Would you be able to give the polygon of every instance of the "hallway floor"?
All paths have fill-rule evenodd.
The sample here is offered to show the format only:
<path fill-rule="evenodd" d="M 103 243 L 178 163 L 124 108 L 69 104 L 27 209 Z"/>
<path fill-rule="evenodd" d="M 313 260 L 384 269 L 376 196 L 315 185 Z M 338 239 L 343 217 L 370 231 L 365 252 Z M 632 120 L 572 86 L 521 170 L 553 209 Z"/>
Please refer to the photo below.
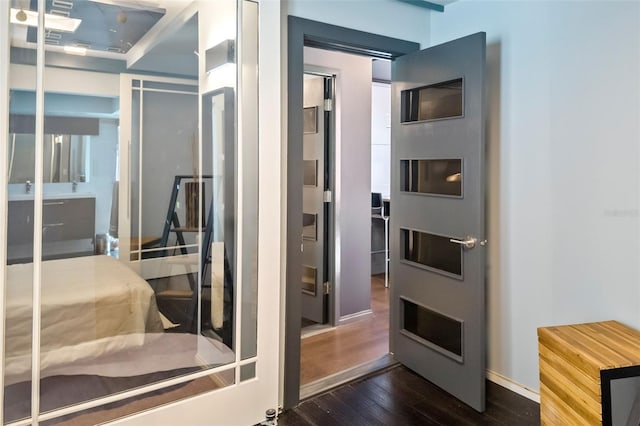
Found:
<path fill-rule="evenodd" d="M 389 289 L 384 287 L 384 275 L 373 275 L 371 279 L 371 303 L 372 315 L 365 317 L 318 334 L 303 338 L 301 345 L 301 384 L 305 385 L 355 366 L 381 358 L 388 353 L 389 313 Z"/>

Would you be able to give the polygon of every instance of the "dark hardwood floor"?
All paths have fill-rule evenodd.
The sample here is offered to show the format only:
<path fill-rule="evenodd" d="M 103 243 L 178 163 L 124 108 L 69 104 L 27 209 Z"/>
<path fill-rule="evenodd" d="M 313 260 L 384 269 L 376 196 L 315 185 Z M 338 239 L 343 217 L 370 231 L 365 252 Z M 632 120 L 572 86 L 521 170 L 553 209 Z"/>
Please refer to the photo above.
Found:
<path fill-rule="evenodd" d="M 486 411 L 481 414 L 460 402 L 437 387 L 404 367 L 398 366 L 384 372 L 339 387 L 304 401 L 296 408 L 282 413 L 277 421 L 279 426 L 310 425 L 404 425 L 514 425 L 523 426 L 540 424 L 539 405 L 532 401 L 491 382 L 487 382 L 487 396 Z"/>

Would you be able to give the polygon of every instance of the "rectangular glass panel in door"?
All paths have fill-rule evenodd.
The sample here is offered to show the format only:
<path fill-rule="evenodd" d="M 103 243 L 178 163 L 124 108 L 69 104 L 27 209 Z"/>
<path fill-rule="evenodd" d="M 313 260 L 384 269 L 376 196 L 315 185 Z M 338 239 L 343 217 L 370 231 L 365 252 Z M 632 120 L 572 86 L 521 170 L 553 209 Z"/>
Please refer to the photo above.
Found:
<path fill-rule="evenodd" d="M 401 260 L 461 277 L 462 273 L 462 253 L 460 245 L 451 242 L 449 237 L 413 230 L 405 229 L 401 229 Z"/>
<path fill-rule="evenodd" d="M 242 111 L 242 140 L 238 145 L 238 153 L 243 172 L 239 182 L 242 188 L 243 206 L 241 219 L 242 237 L 242 252 L 239 256 L 242 260 L 242 306 L 240 354 L 242 360 L 257 356 L 257 334 L 258 316 L 256 295 L 258 291 L 258 214 L 258 173 L 260 169 L 258 158 L 259 148 L 258 80 L 258 3 L 253 1 L 242 1 L 240 5 L 241 9 L 241 30 L 242 36 L 239 42 L 242 53 L 242 65 L 240 73 L 241 85 L 239 105 Z M 242 381 L 246 377 L 241 367 L 240 374 Z"/>
<path fill-rule="evenodd" d="M 318 160 L 304 160 L 303 164 L 304 170 L 304 186 L 311 186 L 316 187 L 318 184 Z"/>
<path fill-rule="evenodd" d="M 237 155 L 235 133 L 234 90 L 230 88 L 223 88 L 203 95 L 203 149 L 212 160 L 211 168 L 204 171 L 212 175 L 212 186 L 207 191 L 211 194 L 212 204 L 208 214 L 203 238 L 206 243 L 201 258 L 204 266 L 203 285 L 208 288 L 202 291 L 208 301 L 201 315 L 201 328 L 215 332 L 229 347 L 233 343 L 233 294 L 237 277 L 236 252 L 235 188 L 237 180 L 235 164 Z M 207 255 L 207 244 L 210 249 Z"/>
<path fill-rule="evenodd" d="M 318 132 L 318 120 L 317 116 L 318 112 L 318 106 L 314 106 L 310 107 L 303 108 L 303 134 L 314 134 Z"/>
<path fill-rule="evenodd" d="M 197 252 L 196 236 L 202 229 L 204 215 L 200 207 L 205 207 L 207 211 L 211 203 L 209 196 L 199 202 L 203 195 L 207 194 L 206 187 L 212 183 L 210 177 L 199 183 L 198 122 L 198 93 L 174 90 L 175 85 L 170 83 L 162 85 L 155 81 L 153 89 L 147 89 L 147 81 L 143 81 L 141 92 L 141 124 L 139 153 L 140 157 L 139 168 L 134 166 L 132 170 L 137 171 L 140 179 L 139 196 L 141 221 L 138 228 L 140 240 L 145 242 L 140 248 L 142 259 L 162 257 L 177 253 L 184 255 Z M 210 158 L 206 166 L 210 170 Z M 182 176 L 181 180 L 176 180 L 176 176 Z"/>
<path fill-rule="evenodd" d="M 415 303 L 407 299 L 401 298 L 401 330 L 414 339 L 422 343 L 429 345 L 433 345 L 447 355 L 452 357 L 458 361 L 462 361 L 463 329 L 463 323 L 433 310 Z"/>
<path fill-rule="evenodd" d="M 140 131 L 142 110 L 141 81 L 134 78 L 132 82 L 132 88 L 130 94 L 130 132 L 129 137 L 125 146 L 129 165 L 128 169 L 129 181 L 127 187 L 122 189 L 128 189 L 128 217 L 130 218 L 129 241 L 123 239 L 122 243 L 129 245 L 129 250 L 123 250 L 123 254 L 129 252 L 130 261 L 140 260 L 142 248 L 155 240 L 144 240 L 141 238 L 140 219 L 140 174 L 138 171 L 140 163 L 140 151 L 141 147 L 140 140 Z M 121 233 L 126 236 L 126 231 Z"/>
<path fill-rule="evenodd" d="M 173 324 L 159 309 L 158 298 L 150 280 L 128 266 L 125 259 L 120 259 L 116 236 L 128 236 L 128 230 L 118 226 L 118 192 L 132 193 L 126 182 L 120 188 L 118 175 L 119 131 L 132 120 L 119 116 L 121 104 L 131 104 L 131 99 L 119 99 L 119 76 L 104 72 L 99 61 L 89 61 L 94 67 L 91 72 L 70 67 L 45 79 L 45 111 L 45 128 L 61 116 L 68 117 L 67 124 L 81 122 L 90 117 L 95 126 L 81 133 L 86 145 L 82 151 L 87 165 L 84 179 L 46 184 L 42 203 L 43 215 L 42 238 L 43 242 L 40 355 L 40 412 L 44 418 L 56 416 L 55 410 L 88 402 L 99 407 L 101 398 L 111 396 L 200 370 L 200 362 L 195 362 L 192 355 L 198 352 L 198 338 L 182 333 L 168 333 Z M 70 19 L 81 19 L 85 26 L 80 26 L 75 35 L 87 34 L 86 23 L 93 21 L 95 25 L 107 25 L 119 13 L 126 13 L 127 20 L 148 19 L 145 32 L 162 17 L 165 13 L 139 9 L 122 11 L 121 7 L 82 0 L 68 3 Z M 60 60 L 61 52 L 48 44 L 44 62 Z M 95 41 L 87 51 L 88 56 L 99 55 L 101 39 Z M 57 11 L 62 2 L 46 2 L 50 11 Z M 45 158 L 43 173 L 47 174 L 46 163 L 57 163 L 57 157 Z M 77 125 L 59 133 L 75 135 L 78 131 Z M 141 135 L 144 122 L 142 114 L 135 130 Z M 138 96 L 136 105 L 143 114 L 143 96 Z M 76 84 L 89 76 L 92 82 L 89 86 Z M 91 423 L 95 418 L 88 414 L 84 422 Z M 131 406 L 123 412 L 132 413 L 137 410 Z M 158 99 L 158 108 L 167 100 Z M 55 134 L 51 145 L 58 144 Z M 176 112 L 181 111 L 181 105 L 176 105 Z M 138 149 L 138 162 L 143 157 Z M 180 352 L 168 348 L 181 347 Z M 67 420 L 78 415 L 70 414 Z"/>
<path fill-rule="evenodd" d="M 98 124 L 90 133 L 84 132 L 85 147 L 72 156 L 84 156 L 87 165 L 84 179 L 46 183 L 42 202 L 43 216 L 42 237 L 43 243 L 40 351 L 40 411 L 45 419 L 57 422 L 55 410 L 67 407 L 71 412 L 66 419 L 81 417 L 73 412 L 80 402 L 94 407 L 77 421 L 93 425 L 103 397 L 125 398 L 125 392 L 141 391 L 144 386 L 172 379 L 175 386 L 192 395 L 186 375 L 234 362 L 236 349 L 214 332 L 210 325 L 204 334 L 201 318 L 205 304 L 200 257 L 204 231 L 200 225 L 211 206 L 211 182 L 201 184 L 204 167 L 211 171 L 211 154 L 202 160 L 198 130 L 198 57 L 192 53 L 198 46 L 198 16 L 194 13 L 177 31 L 190 40 L 188 50 L 179 52 L 169 46 L 176 32 L 161 37 L 153 55 L 138 62 L 139 72 L 169 73 L 168 64 L 179 62 L 175 55 L 181 58 L 180 78 L 150 80 L 143 75 L 135 76 L 129 88 L 132 98 L 119 99 L 120 77 L 97 67 L 91 71 L 67 68 L 45 80 L 45 129 L 62 114 L 76 123 L 89 116 Z M 88 1 L 75 1 L 68 13 L 84 22 L 94 19 L 102 23 L 122 13 L 122 7 Z M 130 257 L 120 259 L 116 234 L 129 244 L 129 227 L 120 227 L 117 220 L 119 209 L 135 210 L 138 242 L 137 259 L 131 268 Z M 164 247 L 142 246 L 141 239 L 145 237 L 161 238 L 176 175 L 187 175 L 178 192 L 175 209 L 179 224 L 172 219 L 171 237 Z M 179 227 L 188 226 L 186 186 L 189 181 L 197 183 L 191 192 L 197 199 L 192 229 L 183 230 L 185 243 L 175 243 Z M 126 9 L 127 20 L 133 22 L 139 18 L 149 23 L 148 30 L 160 20 L 166 11 Z M 129 172 L 138 176 L 129 183 L 119 184 L 118 155 L 131 155 Z M 46 166 L 61 163 L 62 151 L 55 136 L 49 142 L 56 152 L 43 162 L 43 175 L 51 174 Z M 123 127 L 136 136 L 131 143 L 118 144 Z M 128 398 L 121 406 L 125 415 L 137 411 L 136 404 Z M 45 61 L 54 61 L 64 54 L 48 46 Z M 117 203 L 120 191 L 134 196 L 135 203 Z M 198 392 L 209 391 L 234 382 L 234 378 L 224 385 L 207 379 L 208 387 Z M 93 79 L 90 85 L 77 85 L 88 74 Z M 127 117 L 119 116 L 119 110 L 137 111 Z M 163 263 L 143 263 L 157 258 L 164 255 Z M 235 130 L 232 126 L 224 129 L 235 139 Z M 61 134 L 77 134 L 77 126 Z M 60 2 L 47 2 L 54 9 Z M 95 65 L 105 64 L 101 61 L 89 61 Z"/>
<path fill-rule="evenodd" d="M 314 241 L 317 240 L 317 214 L 303 213 L 303 239 L 310 240 Z"/>
<path fill-rule="evenodd" d="M 445 159 L 419 160 L 400 160 L 400 181 L 401 191 L 425 194 L 453 196 L 462 197 L 463 180 L 462 169 L 462 160 L 458 159 Z"/>
<path fill-rule="evenodd" d="M 401 123 L 433 120 L 458 117 L 463 115 L 464 98 L 463 97 L 463 78 L 453 80 L 426 86 L 405 90 L 401 92 Z"/>
<path fill-rule="evenodd" d="M 9 112 L 0 121 L 9 125 L 1 125 L 2 143 L 6 140 L 7 157 L 0 160 L 5 162 L 7 172 L 1 184 L 6 185 L 8 200 L 4 207 L 7 217 L 5 227 L 6 239 L 4 248 L 0 252 L 6 253 L 6 276 L 3 283 L 5 309 L 4 333 L 0 335 L 4 345 L 4 365 L 0 365 L 0 374 L 3 374 L 4 396 L 0 409 L 3 424 L 30 418 L 32 410 L 32 329 L 34 267 L 33 263 L 35 169 L 36 88 L 35 72 L 32 78 L 26 77 L 20 64 L 32 56 L 33 48 L 12 51 L 10 64 L 0 64 L 0 68 L 7 66 L 9 74 Z M 8 46 L 17 42 L 19 38 L 18 34 L 26 29 L 13 20 L 0 23 L 0 33 L 14 34 L 6 42 Z M 21 73 L 23 78 L 23 83 L 29 90 L 14 86 Z M 30 8 L 25 8 L 25 12 L 37 13 L 37 4 Z M 10 9 L 4 2 L 0 7 Z"/>
<path fill-rule="evenodd" d="M 302 291 L 310 295 L 315 296 L 317 289 L 317 269 L 313 267 L 303 265 L 302 281 L 301 285 Z"/>

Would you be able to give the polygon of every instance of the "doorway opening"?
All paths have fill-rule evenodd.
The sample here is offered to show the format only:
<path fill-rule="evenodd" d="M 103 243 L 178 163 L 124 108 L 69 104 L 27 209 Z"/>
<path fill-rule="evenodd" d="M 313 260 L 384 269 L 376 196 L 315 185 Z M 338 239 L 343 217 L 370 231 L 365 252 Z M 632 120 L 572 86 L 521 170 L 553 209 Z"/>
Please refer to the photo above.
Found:
<path fill-rule="evenodd" d="M 303 215 L 302 248 L 300 383 L 301 397 L 306 397 L 346 380 L 389 364 L 389 253 L 388 231 L 390 188 L 390 60 L 374 60 L 368 56 L 305 46 L 304 51 L 303 107 L 303 186 L 302 193 Z"/>
<path fill-rule="evenodd" d="M 367 57 L 370 70 L 372 58 L 390 59 L 419 50 L 419 44 L 330 25 L 295 17 L 288 18 L 288 119 L 287 172 L 287 247 L 286 282 L 285 347 L 284 362 L 287 367 L 284 372 L 283 408 L 290 408 L 298 404 L 300 399 L 301 369 L 301 328 L 302 306 L 300 295 L 300 288 L 303 274 L 301 245 L 303 205 L 303 189 L 300 183 L 304 180 L 303 157 L 303 84 L 305 67 L 304 46 L 358 54 Z M 366 228 L 366 242 L 347 238 L 340 232 L 353 226 L 358 227 L 358 221 L 343 227 L 340 221 L 350 218 L 342 209 L 343 205 L 334 208 L 334 217 L 338 234 L 332 237 L 335 244 L 335 269 L 339 269 L 341 273 L 336 275 L 338 282 L 329 283 L 340 289 L 346 278 L 342 267 L 350 261 L 347 255 L 351 251 L 341 245 L 346 241 L 358 241 L 363 244 L 365 254 L 363 258 L 370 260 L 371 246 L 370 236 L 371 212 L 370 161 L 366 159 L 365 187 L 356 198 L 360 204 L 365 218 L 362 222 Z M 336 325 L 335 312 L 341 312 L 337 305 L 352 300 L 336 292 L 333 298 L 336 308 L 331 319 Z M 367 267 L 359 271 L 368 279 L 367 302 L 370 306 L 371 283 L 370 262 Z M 333 194 L 333 201 L 353 200 L 336 188 Z M 335 143 L 336 148 L 348 146 L 347 136 L 342 133 Z M 342 163 L 335 163 L 336 182 L 340 181 L 344 168 Z M 356 319 L 346 317 L 344 323 Z M 343 92 L 343 99 L 350 99 Z M 362 164 L 361 158 L 355 164 Z M 339 162 L 344 159 L 337 156 Z M 338 72 L 336 79 L 341 79 Z M 371 85 L 371 80 L 366 84 Z"/>
<path fill-rule="evenodd" d="M 388 341 L 394 358 L 479 411 L 485 407 L 485 329 L 484 278 L 486 274 L 484 243 L 484 110 L 483 106 L 486 33 L 477 33 L 419 51 L 417 45 L 335 26 L 289 17 L 288 94 L 287 276 L 285 338 L 284 409 L 296 405 L 300 397 L 300 327 L 301 254 L 294 249 L 302 233 L 302 193 L 295 188 L 303 178 L 302 147 L 303 107 L 302 84 L 304 64 L 309 62 L 305 48 L 324 48 L 336 54 L 357 53 L 361 56 L 394 59 L 394 92 L 392 103 L 394 137 L 391 192 L 395 206 L 392 212 L 392 251 L 396 252 L 392 269 L 395 281 L 392 285 Z M 370 272 L 371 212 L 371 198 L 370 161 L 357 153 L 363 135 L 349 133 L 339 122 L 335 152 L 336 187 L 333 202 L 335 221 L 335 287 L 336 325 L 359 321 L 372 314 Z M 358 85 L 344 77 L 358 67 L 350 64 L 339 68 L 337 79 L 341 102 L 336 102 L 337 120 L 357 122 L 362 106 L 346 112 L 348 102 L 365 97 L 348 91 Z M 381 195 L 375 194 L 375 207 L 382 210 Z M 354 308 L 348 305 L 366 299 L 366 306 Z M 363 138 L 370 150 L 370 127 Z M 365 267 L 358 262 L 367 258 Z"/>

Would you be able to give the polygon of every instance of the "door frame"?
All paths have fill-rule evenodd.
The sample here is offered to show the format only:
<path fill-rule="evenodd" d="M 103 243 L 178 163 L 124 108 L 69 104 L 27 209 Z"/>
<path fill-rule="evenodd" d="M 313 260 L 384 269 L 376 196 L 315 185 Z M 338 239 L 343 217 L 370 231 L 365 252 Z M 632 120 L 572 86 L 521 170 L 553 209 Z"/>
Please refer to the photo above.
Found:
<path fill-rule="evenodd" d="M 288 15 L 287 88 L 287 129 L 286 224 L 285 318 L 284 331 L 283 408 L 293 408 L 300 402 L 300 347 L 301 315 L 300 284 L 302 273 L 302 261 L 300 249 L 302 230 L 302 186 L 298 184 L 303 180 L 302 162 L 304 46 L 364 55 L 374 58 L 392 59 L 421 49 L 419 43 L 379 35 Z"/>

